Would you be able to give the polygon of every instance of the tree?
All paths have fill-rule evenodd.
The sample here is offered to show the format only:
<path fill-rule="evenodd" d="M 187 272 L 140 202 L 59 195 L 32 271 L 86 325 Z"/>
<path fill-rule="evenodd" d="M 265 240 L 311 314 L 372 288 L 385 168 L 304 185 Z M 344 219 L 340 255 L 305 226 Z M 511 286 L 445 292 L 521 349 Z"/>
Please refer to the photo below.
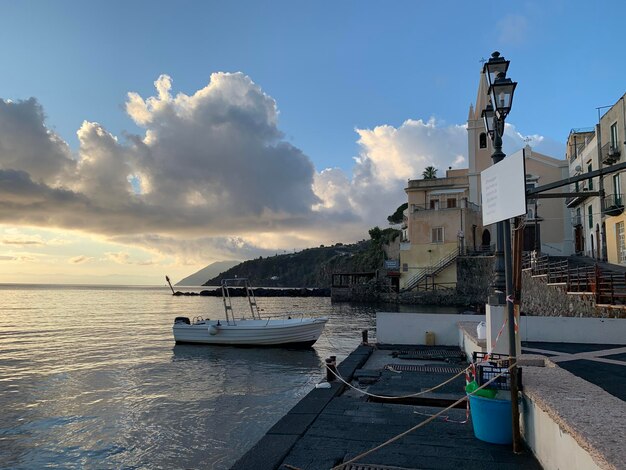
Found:
<path fill-rule="evenodd" d="M 369 234 L 371 238 L 374 242 L 379 242 L 381 238 L 382 234 L 382 233 L 381 229 L 377 226 L 369 230 Z"/>
<path fill-rule="evenodd" d="M 399 206 L 393 214 L 387 217 L 387 221 L 388 220 L 390 224 L 398 224 L 402 223 L 403 219 L 403 213 L 408 207 L 408 203 L 403 203 L 403 204 Z"/>
<path fill-rule="evenodd" d="M 435 179 L 437 178 L 436 173 L 437 173 L 437 169 L 433 166 L 429 166 L 424 169 L 424 170 L 422 174 L 423 178 L 426 179 Z"/>

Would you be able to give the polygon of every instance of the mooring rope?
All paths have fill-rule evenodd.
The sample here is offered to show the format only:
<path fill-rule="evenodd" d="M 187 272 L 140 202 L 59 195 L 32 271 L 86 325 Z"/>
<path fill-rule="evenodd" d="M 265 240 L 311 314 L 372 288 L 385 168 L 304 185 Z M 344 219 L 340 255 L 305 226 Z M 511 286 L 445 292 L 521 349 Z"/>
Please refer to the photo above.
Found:
<path fill-rule="evenodd" d="M 455 402 L 451 405 L 413 427 L 399 434 L 379 445 L 371 449 L 356 456 L 348 461 L 334 467 L 330 470 L 340 470 L 345 469 L 347 465 L 349 465 L 374 452 L 396 441 L 431 422 L 441 415 L 464 401 L 469 400 L 469 395 L 473 395 L 478 391 L 484 388 L 503 375 L 516 365 L 512 364 L 508 368 L 492 378 L 484 384 L 465 396 Z"/>
<path fill-rule="evenodd" d="M 344 379 L 336 372 L 325 363 L 326 368 L 338 379 L 343 383 L 349 387 L 367 396 L 375 398 L 392 400 L 395 399 L 401 399 L 415 397 L 431 392 L 438 389 L 454 380 L 460 376 L 466 373 L 471 367 L 471 365 L 457 374 L 442 383 L 435 386 L 429 389 L 419 392 L 412 394 L 400 396 L 386 396 L 374 394 L 368 392 L 358 388 L 349 383 Z"/>

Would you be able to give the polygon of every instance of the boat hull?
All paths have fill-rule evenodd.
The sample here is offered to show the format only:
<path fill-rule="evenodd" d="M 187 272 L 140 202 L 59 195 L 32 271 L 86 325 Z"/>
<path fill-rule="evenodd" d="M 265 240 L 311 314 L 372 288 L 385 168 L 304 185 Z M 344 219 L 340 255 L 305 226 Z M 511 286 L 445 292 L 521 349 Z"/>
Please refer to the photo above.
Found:
<path fill-rule="evenodd" d="M 188 343 L 237 346 L 272 346 L 309 347 L 317 341 L 323 330 L 328 318 L 303 318 L 301 319 L 242 320 L 237 321 L 236 324 L 226 324 L 222 322 L 206 320 L 192 324 L 175 323 L 173 327 L 174 338 L 177 343 Z"/>

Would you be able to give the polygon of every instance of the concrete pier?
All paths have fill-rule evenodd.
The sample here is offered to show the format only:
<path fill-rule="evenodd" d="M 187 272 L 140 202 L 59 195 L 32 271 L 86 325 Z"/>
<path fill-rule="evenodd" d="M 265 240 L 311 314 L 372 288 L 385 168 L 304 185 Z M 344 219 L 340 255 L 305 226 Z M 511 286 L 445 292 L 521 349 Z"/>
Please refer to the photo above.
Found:
<path fill-rule="evenodd" d="M 449 385 L 420 399 L 421 405 L 396 403 L 392 400 L 371 401 L 355 390 L 338 381 L 333 381 L 330 388 L 313 390 L 272 427 L 262 439 L 233 466 L 234 470 L 314 469 L 327 470 L 341 464 L 411 428 L 443 409 L 439 406 L 424 406 L 430 403 L 437 405 L 450 403 L 463 395 L 464 377 L 459 377 Z M 354 468 L 387 469 L 392 468 L 415 469 L 420 468 L 447 469 L 451 468 L 492 469 L 540 469 L 540 465 L 528 450 L 520 455 L 513 454 L 510 447 L 486 443 L 475 439 L 471 422 L 466 422 L 466 408 L 449 409 L 445 414 L 412 433 L 356 462 Z M 398 358 L 398 353 L 406 352 L 406 345 L 399 348 L 376 349 L 370 346 L 360 346 L 337 367 L 342 378 L 360 387 L 366 387 L 382 396 L 397 396 L 429 388 L 463 370 L 460 361 L 450 363 L 441 358 L 431 360 Z M 462 358 L 461 349 L 446 348 L 445 356 Z M 426 368 L 439 365 L 439 372 Z M 418 350 L 436 349 L 426 347 Z"/>

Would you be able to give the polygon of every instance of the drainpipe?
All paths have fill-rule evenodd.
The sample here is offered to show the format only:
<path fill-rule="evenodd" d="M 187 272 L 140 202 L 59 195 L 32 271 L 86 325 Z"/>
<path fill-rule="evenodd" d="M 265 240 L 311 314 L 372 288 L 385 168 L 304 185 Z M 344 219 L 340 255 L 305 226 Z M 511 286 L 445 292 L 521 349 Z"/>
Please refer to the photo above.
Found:
<path fill-rule="evenodd" d="M 596 243 L 600 249 L 601 253 L 600 256 L 602 261 L 606 261 L 607 259 L 606 237 L 604 219 L 604 196 L 605 198 L 604 189 L 604 179 L 602 174 L 600 174 L 599 179 L 600 206 L 600 225 L 601 229 L 600 240 L 596 240 Z M 600 171 L 602 168 L 602 150 L 600 116 L 600 110 L 598 110 L 599 118 L 596 127 L 597 142 L 598 168 Z"/>

